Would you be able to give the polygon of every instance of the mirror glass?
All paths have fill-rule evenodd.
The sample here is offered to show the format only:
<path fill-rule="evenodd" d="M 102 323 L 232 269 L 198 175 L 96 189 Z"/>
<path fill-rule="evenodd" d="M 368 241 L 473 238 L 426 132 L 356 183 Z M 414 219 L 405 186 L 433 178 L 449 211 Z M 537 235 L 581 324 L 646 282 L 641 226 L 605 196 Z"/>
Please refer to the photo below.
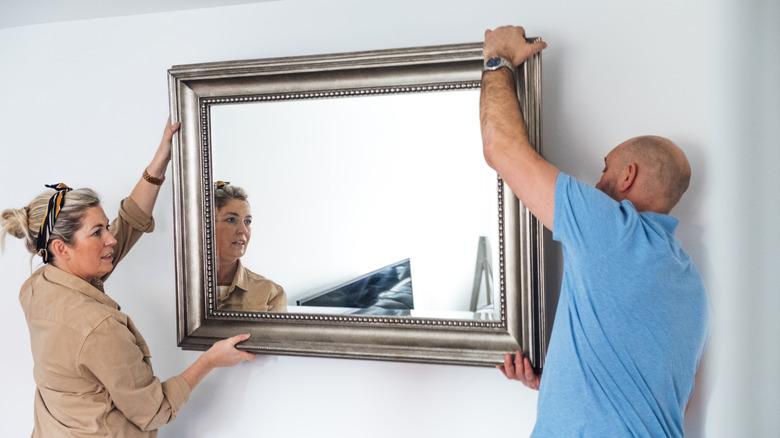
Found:
<path fill-rule="evenodd" d="M 213 192 L 230 191 L 224 206 L 215 198 L 215 232 L 219 309 L 227 310 L 331 314 L 392 315 L 429 318 L 499 320 L 496 303 L 500 301 L 497 176 L 483 161 L 479 121 L 479 89 L 445 91 L 222 104 L 210 106 L 212 181 L 221 187 Z M 242 188 L 247 200 L 234 197 Z"/>

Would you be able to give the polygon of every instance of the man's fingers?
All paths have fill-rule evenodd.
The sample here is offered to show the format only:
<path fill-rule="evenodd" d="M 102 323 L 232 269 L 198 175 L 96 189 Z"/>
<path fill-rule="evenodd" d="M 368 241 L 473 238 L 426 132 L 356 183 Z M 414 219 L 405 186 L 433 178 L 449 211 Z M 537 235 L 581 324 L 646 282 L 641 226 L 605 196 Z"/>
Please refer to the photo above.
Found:
<path fill-rule="evenodd" d="M 530 44 L 532 54 L 535 54 L 540 52 L 547 47 L 547 43 L 546 42 L 541 40 L 542 39 L 538 39 Z"/>
<path fill-rule="evenodd" d="M 522 353 L 519 351 L 515 353 L 514 361 L 515 365 L 515 375 L 518 380 L 525 380 L 525 372 L 523 359 L 524 357 Z"/>
<path fill-rule="evenodd" d="M 508 353 L 504 355 L 504 363 L 496 366 L 504 375 L 507 379 L 518 380 L 528 387 L 534 389 L 538 389 L 540 381 L 540 377 L 536 374 L 530 361 L 520 350 L 514 353 Z"/>
<path fill-rule="evenodd" d="M 511 379 L 515 378 L 515 364 L 513 364 L 512 355 L 508 353 L 504 357 L 504 363 L 502 371 L 507 378 Z"/>
<path fill-rule="evenodd" d="M 524 34 L 524 28 L 521 26 L 515 26 L 510 24 L 507 24 L 496 27 L 494 30 L 497 31 L 506 31 L 514 29 L 518 30 L 522 33 Z"/>
<path fill-rule="evenodd" d="M 525 378 L 526 382 L 530 384 L 534 382 L 536 377 L 532 366 L 529 359 L 526 356 L 523 360 L 523 362 L 525 366 Z"/>

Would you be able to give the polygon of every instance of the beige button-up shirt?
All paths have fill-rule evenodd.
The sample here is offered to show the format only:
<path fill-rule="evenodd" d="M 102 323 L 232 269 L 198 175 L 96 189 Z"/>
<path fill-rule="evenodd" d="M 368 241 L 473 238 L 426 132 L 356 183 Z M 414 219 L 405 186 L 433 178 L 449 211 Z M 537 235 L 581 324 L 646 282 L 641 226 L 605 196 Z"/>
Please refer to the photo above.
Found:
<path fill-rule="evenodd" d="M 36 383 L 34 437 L 155 437 L 157 428 L 172 420 L 189 396 L 191 389 L 181 375 L 162 382 L 153 374 L 148 345 L 128 316 L 121 312 L 118 304 L 102 291 L 102 280 L 92 284 L 49 264 L 34 272 L 21 288 L 20 300 L 29 328 L 34 365 L 34 379 Z M 114 267 L 143 233 L 153 230 L 153 220 L 138 207 L 132 199 L 128 198 L 122 202 L 118 218 L 110 226 L 118 242 L 114 249 Z"/>
<path fill-rule="evenodd" d="M 245 268 L 239 260 L 237 269 L 230 286 L 218 286 L 217 308 L 221 310 L 228 310 L 262 312 L 287 312 L 287 300 L 285 292 L 281 286 L 270 280 Z"/>

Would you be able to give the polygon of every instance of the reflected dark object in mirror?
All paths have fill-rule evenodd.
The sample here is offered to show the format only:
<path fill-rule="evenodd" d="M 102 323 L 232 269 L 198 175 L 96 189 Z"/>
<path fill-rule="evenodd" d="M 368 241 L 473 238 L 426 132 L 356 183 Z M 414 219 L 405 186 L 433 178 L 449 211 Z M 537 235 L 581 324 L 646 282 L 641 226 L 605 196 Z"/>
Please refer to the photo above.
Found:
<path fill-rule="evenodd" d="M 339 307 L 357 308 L 356 314 L 391 315 L 410 315 L 410 310 L 414 308 L 410 261 L 408 258 L 376 270 L 340 285 L 297 301 L 297 305 L 304 306 Z"/>

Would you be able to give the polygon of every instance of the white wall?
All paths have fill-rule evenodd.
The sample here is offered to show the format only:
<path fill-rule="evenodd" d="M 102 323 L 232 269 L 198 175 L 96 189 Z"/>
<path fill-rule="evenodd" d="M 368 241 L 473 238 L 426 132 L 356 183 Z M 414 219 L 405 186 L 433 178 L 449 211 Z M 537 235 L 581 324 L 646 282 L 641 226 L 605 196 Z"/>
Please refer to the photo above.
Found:
<path fill-rule="evenodd" d="M 778 430 L 778 289 L 778 150 L 778 96 L 776 55 L 778 6 L 766 2 L 737 7 L 703 2 L 540 2 L 508 1 L 454 2 L 275 2 L 201 10 L 12 28 L 0 31 L 0 145 L 0 207 L 20 207 L 46 184 L 58 181 L 99 189 L 108 208 L 114 208 L 141 173 L 157 144 L 167 110 L 165 68 L 181 63 L 309 54 L 479 41 L 485 28 L 505 23 L 523 23 L 531 35 L 541 35 L 551 44 L 544 55 L 544 144 L 548 157 L 564 170 L 593 182 L 601 169 L 601 157 L 617 142 L 640 133 L 659 133 L 673 138 L 685 148 L 694 165 L 691 191 L 675 212 L 681 218 L 680 236 L 705 275 L 714 308 L 712 346 L 699 396 L 688 419 L 689 436 L 774 436 Z M 161 436 L 453 436 L 527 436 L 534 425 L 536 394 L 502 378 L 496 369 L 271 356 L 211 375 L 197 390 L 177 420 L 162 430 Z M 177 374 L 197 356 L 176 348 L 170 183 L 165 185 L 156 211 L 157 231 L 143 239 L 106 286 L 112 295 L 134 319 L 151 346 L 158 375 Z M 27 436 L 32 426 L 33 385 L 28 337 L 16 292 L 30 270 L 21 243 L 12 239 L 0 262 L 0 330 L 6 334 L 0 416 L 4 436 Z"/>

